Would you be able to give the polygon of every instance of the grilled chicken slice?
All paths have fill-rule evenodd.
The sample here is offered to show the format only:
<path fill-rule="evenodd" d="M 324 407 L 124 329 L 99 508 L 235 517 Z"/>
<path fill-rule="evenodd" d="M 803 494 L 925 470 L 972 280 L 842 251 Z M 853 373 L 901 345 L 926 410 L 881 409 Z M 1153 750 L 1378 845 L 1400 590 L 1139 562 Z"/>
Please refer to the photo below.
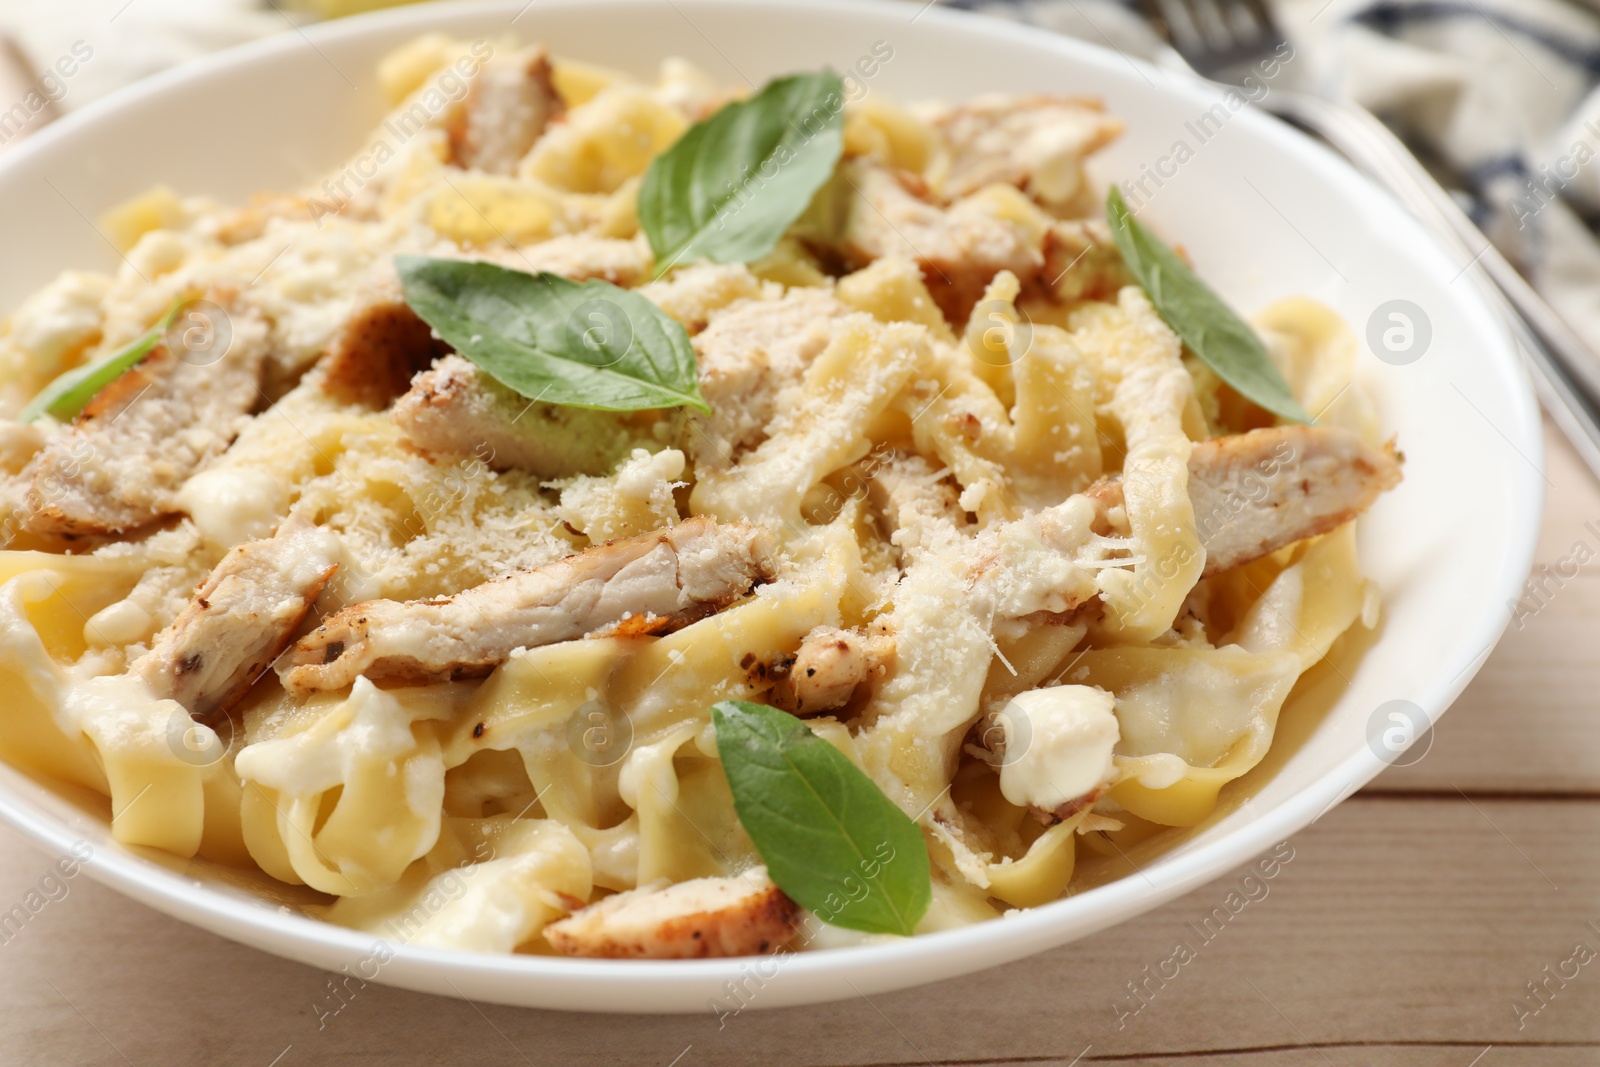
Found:
<path fill-rule="evenodd" d="M 632 288 L 648 279 L 653 263 L 648 243 L 643 236 L 625 239 L 586 233 L 562 234 L 505 252 L 496 250 L 485 254 L 502 265 L 525 272 L 550 272 L 575 282 L 598 279 L 626 288 Z"/>
<path fill-rule="evenodd" d="M 299 692 L 345 688 L 358 677 L 416 683 L 485 676 L 519 648 L 534 647 L 587 636 L 657 634 L 672 631 L 721 609 L 773 576 L 765 530 L 742 523 L 722 524 L 697 516 L 669 529 L 598 546 L 539 568 L 517 572 L 446 598 L 411 602 L 369 601 L 344 609 L 295 645 L 280 672 L 287 686 Z"/>
<path fill-rule="evenodd" d="M 807 634 L 791 662 L 774 671 L 776 682 L 771 698 L 773 705 L 798 715 L 814 714 L 843 707 L 849 702 L 860 684 L 883 672 L 894 656 L 895 642 L 891 635 L 821 626 Z"/>
<path fill-rule="evenodd" d="M 477 455 L 495 469 L 523 469 L 545 479 L 609 473 L 637 447 L 658 444 L 615 413 L 528 401 L 462 357 L 449 355 L 414 379 L 408 392 L 395 403 L 392 415 L 410 444 L 421 452 L 451 455 Z"/>
<path fill-rule="evenodd" d="M 744 299 L 712 315 L 705 329 L 694 337 L 702 393 L 713 411 L 702 419 L 690 443 L 700 463 L 726 468 L 737 455 L 759 444 L 778 409 L 778 398 L 783 388 L 801 383 L 806 370 L 834 338 L 834 325 L 851 311 L 827 290 L 796 288 L 777 300 Z"/>
<path fill-rule="evenodd" d="M 1201 543 L 1207 551 L 1206 577 L 1236 567 L 1300 540 L 1326 533 L 1354 519 L 1382 493 L 1400 482 L 1400 458 L 1391 448 L 1373 449 L 1351 431 L 1329 427 L 1285 426 L 1218 438 L 1194 445 L 1189 464 L 1189 490 Z M 787 675 L 778 669 L 773 701 L 799 713 L 827 712 L 848 704 L 858 684 L 892 661 L 896 641 L 893 633 L 838 632 L 820 627 L 805 638 Z M 920 537 L 903 545 L 912 558 L 934 551 L 962 551 L 953 520 L 942 516 L 941 495 L 950 492 L 938 482 L 903 476 L 887 479 L 893 504 L 885 515 L 897 528 L 897 544 L 907 531 Z M 1043 614 L 1025 611 L 1023 617 L 1064 618 L 1094 595 L 1092 584 L 1070 589 L 1050 585 L 1032 590 L 1057 596 L 1063 601 Z M 1115 528 L 1107 513 L 1123 504 L 1121 475 L 1104 477 L 1085 492 L 1098 507 L 1100 520 Z M 1019 607 L 1000 602 L 997 618 L 1018 618 Z M 986 558 L 972 573 L 995 573 L 996 560 Z M 1048 530 L 1048 511 L 1041 516 L 1041 530 Z M 1060 506 L 1068 509 L 1081 497 Z"/>
<path fill-rule="evenodd" d="M 988 94 L 939 114 L 932 123 L 942 136 L 946 151 L 931 170 L 930 181 L 945 198 L 959 198 L 992 183 L 1015 185 L 1041 203 L 1061 211 L 1071 207 L 1088 193 L 1083 171 L 1084 159 L 1120 135 L 1124 124 L 1105 113 L 1102 103 L 1092 99 Z"/>
<path fill-rule="evenodd" d="M 616 414 L 526 401 L 461 357 L 449 356 L 415 379 L 392 413 L 411 444 L 423 452 L 478 454 L 497 469 L 521 468 L 545 478 L 607 473 L 635 449 L 653 443 Z M 778 300 L 744 299 L 714 314 L 708 326 L 694 338 L 702 390 L 714 413 L 701 419 L 690 443 L 702 465 L 726 467 L 737 454 L 759 443 L 776 410 L 779 392 L 803 379 L 804 371 L 832 339 L 832 324 L 850 311 L 824 290 L 795 290 Z M 576 279 L 599 276 L 578 260 L 541 262 L 536 265 Z M 534 246 L 527 253 L 537 257 L 544 246 Z M 568 250 L 579 257 L 584 251 L 574 245 Z M 612 242 L 633 250 L 634 242 Z"/>
<path fill-rule="evenodd" d="M 869 498 L 906 565 L 920 555 L 957 546 L 973 532 L 971 518 L 960 505 L 958 489 L 950 478 L 948 470 L 939 468 L 919 454 L 895 453 L 878 467 L 868 483 Z"/>
<path fill-rule="evenodd" d="M 283 651 L 337 567 L 339 544 L 332 534 L 300 518 L 291 518 L 271 537 L 232 547 L 171 625 L 157 635 L 150 651 L 136 661 L 132 668 L 146 680 L 157 697 L 175 699 L 199 721 L 214 722 L 224 716 Z"/>
<path fill-rule="evenodd" d="M 670 274 L 640 287 L 639 292 L 686 328 L 691 337 L 703 330 L 715 313 L 742 299 L 761 297 L 777 285 L 760 281 L 745 264 L 721 264 L 702 262 L 674 268 Z"/>
<path fill-rule="evenodd" d="M 1043 243 L 1044 265 L 1040 277 L 1058 301 L 1098 300 L 1116 304 L 1121 288 L 1138 282 L 1127 267 L 1115 245 L 1106 220 L 1099 218 L 1059 220 L 1052 223 Z"/>
<path fill-rule="evenodd" d="M 860 267 L 888 255 L 917 262 L 930 292 L 949 322 L 964 322 L 990 282 L 1000 270 L 1010 270 L 1027 286 L 1041 270 L 1047 225 L 1035 226 L 1019 217 L 1023 213 L 1002 202 L 1004 190 L 985 190 L 945 207 L 935 203 L 914 177 L 906 177 L 863 161 L 841 163 L 840 173 L 851 196 L 845 221 L 841 252 L 850 264 Z M 1022 201 L 1022 211 L 1039 212 L 1012 190 L 1010 198 Z"/>
<path fill-rule="evenodd" d="M 463 103 L 447 128 L 452 162 L 460 166 L 509 176 L 552 121 L 561 117 L 565 107 L 554 86 L 549 58 L 543 46 L 532 45 L 506 56 L 490 58 L 475 78 Z"/>
<path fill-rule="evenodd" d="M 319 363 L 322 390 L 342 402 L 381 409 L 406 392 L 413 377 L 451 350 L 407 304 L 398 278 L 391 264 L 385 261 L 375 272 L 367 288 L 358 297 L 349 317 L 340 327 Z"/>
<path fill-rule="evenodd" d="M 221 216 L 217 224 L 216 237 L 223 245 L 233 246 L 260 238 L 274 221 L 281 219 L 317 222 L 318 216 L 305 196 L 258 193 L 247 204 Z"/>
<path fill-rule="evenodd" d="M 416 356 L 439 357 L 430 370 L 424 361 L 411 367 L 417 374 L 396 404 L 392 415 L 412 446 L 425 453 L 477 455 L 497 470 L 522 469 L 546 479 L 609 473 L 637 447 L 660 448 L 646 429 L 615 413 L 528 401 L 464 358 L 450 354 L 441 342 L 437 350 L 414 349 Z M 642 239 L 619 239 L 580 234 L 559 236 L 524 248 L 484 253 L 486 259 L 517 270 L 547 271 L 575 281 L 599 279 L 627 287 L 643 280 L 651 267 L 648 246 Z M 404 314 L 416 318 L 405 305 L 396 281 L 393 294 Z"/>
<path fill-rule="evenodd" d="M 1356 518 L 1384 492 L 1401 483 L 1400 457 L 1390 445 L 1381 450 L 1369 446 L 1353 432 L 1335 427 L 1281 425 L 1196 443 L 1189 459 L 1189 490 L 1199 536 L 1207 554 L 1204 576 L 1213 575 L 1258 558 L 1300 540 L 1326 533 Z M 1121 476 L 1110 476 L 1090 488 L 1089 495 L 1108 508 L 1122 503 Z"/>
<path fill-rule="evenodd" d="M 394 418 L 406 438 L 419 451 L 467 456 L 474 453 L 497 470 L 527 469 L 542 478 L 564 478 L 576 474 L 606 474 L 638 447 L 650 443 L 617 414 L 526 400 L 456 354 L 447 356 L 412 380 L 410 390 L 395 403 Z"/>
<path fill-rule="evenodd" d="M 22 528 L 34 533 L 65 536 L 124 532 L 181 510 L 176 496 L 184 481 L 225 451 L 262 396 L 260 386 L 270 347 L 268 326 L 257 311 L 215 292 L 212 299 L 224 308 L 231 337 L 221 357 L 174 352 L 162 341 L 147 356 L 101 390 L 68 428 L 53 434 L 22 473 L 27 485 Z"/>
<path fill-rule="evenodd" d="M 586 957 L 674 959 L 728 957 L 767 953 L 785 945 L 798 928 L 800 908 L 768 879 L 764 868 L 756 868 L 742 876 L 693 879 L 663 888 L 642 888 L 615 894 L 545 927 L 544 936 L 551 946 L 565 955 Z"/>

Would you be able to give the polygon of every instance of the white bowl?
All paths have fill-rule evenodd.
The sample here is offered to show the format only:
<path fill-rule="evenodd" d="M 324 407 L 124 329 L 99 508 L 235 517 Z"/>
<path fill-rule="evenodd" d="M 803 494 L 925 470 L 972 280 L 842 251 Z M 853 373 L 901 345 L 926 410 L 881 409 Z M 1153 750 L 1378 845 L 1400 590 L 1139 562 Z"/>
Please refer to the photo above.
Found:
<path fill-rule="evenodd" d="M 1363 349 L 1361 375 L 1407 455 L 1405 484 L 1376 505 L 1359 532 L 1365 566 L 1384 591 L 1386 624 L 1365 650 L 1301 685 L 1284 714 L 1278 744 L 1263 766 L 1226 792 L 1219 814 L 1198 828 L 1164 835 L 1133 857 L 1142 872 L 1002 920 L 898 942 L 767 960 L 643 962 L 468 954 L 397 946 L 376 979 L 415 990 L 545 1008 L 639 1012 L 702 1011 L 735 980 L 752 1008 L 789 1005 L 912 986 L 1007 962 L 1106 928 L 1220 876 L 1308 824 L 1385 766 L 1367 736 L 1379 706 L 1401 698 L 1436 718 L 1459 693 L 1501 633 L 1530 563 L 1541 509 L 1541 440 L 1537 408 L 1507 336 L 1460 272 L 1407 215 L 1327 151 L 1247 106 L 1202 145 L 1190 127 L 1218 98 L 1123 56 L 1025 27 L 909 3 L 797 0 L 755 4 L 706 0 L 507 3 L 415 6 L 285 34 L 165 73 L 72 116 L 0 159 L 0 225 L 10 251 L 0 258 L 0 308 L 10 308 L 64 267 L 114 264 L 107 242 L 87 222 L 107 207 L 158 182 L 239 202 L 256 190 L 293 188 L 342 161 L 383 112 L 373 68 L 383 53 L 425 30 L 546 40 L 557 53 L 650 75 L 664 56 L 686 56 L 729 84 L 827 64 L 846 72 L 880 40 L 894 51 L 867 87 L 897 100 L 958 99 L 990 90 L 1100 94 L 1129 129 L 1096 168 L 1102 179 L 1139 174 L 1184 140 L 1197 151 L 1151 199 L 1143 216 L 1190 251 L 1203 274 L 1246 311 L 1288 294 L 1309 294 L 1337 308 L 1361 335 L 1378 305 L 1400 298 L 1420 306 L 1432 324 L 1432 345 L 1416 363 L 1394 367 Z M 0 767 L 0 817 L 55 851 L 88 842 L 90 875 L 161 911 L 258 948 L 333 970 L 373 956 L 373 938 L 290 913 L 222 870 L 122 848 L 110 839 L 103 807 Z"/>

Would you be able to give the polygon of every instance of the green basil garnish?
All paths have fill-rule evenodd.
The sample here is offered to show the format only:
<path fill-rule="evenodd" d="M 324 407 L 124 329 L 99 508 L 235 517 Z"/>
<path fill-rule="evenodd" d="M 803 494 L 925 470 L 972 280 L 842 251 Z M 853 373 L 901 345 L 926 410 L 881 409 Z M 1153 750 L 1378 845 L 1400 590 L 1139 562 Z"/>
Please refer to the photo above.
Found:
<path fill-rule="evenodd" d="M 767 254 L 807 207 L 816 191 L 829 179 L 842 152 L 844 92 L 840 77 L 829 71 L 776 78 L 750 99 L 725 106 L 693 127 L 650 163 L 638 195 L 638 218 L 655 254 L 658 275 L 676 262 L 702 259 L 722 263 L 749 263 Z"/>
<path fill-rule="evenodd" d="M 1134 218 L 1115 184 L 1107 195 L 1106 212 L 1113 237 L 1124 261 L 1150 299 L 1153 307 L 1198 358 L 1244 398 L 1287 420 L 1309 424 L 1313 419 L 1298 403 L 1256 333 L 1163 242 Z"/>
<path fill-rule="evenodd" d="M 394 258 L 407 302 L 456 352 L 520 395 L 552 404 L 617 411 L 686 406 L 710 411 L 699 390 L 695 354 L 684 328 L 642 295 L 601 281 L 574 282 L 550 273 L 529 274 L 488 263 L 407 255 Z"/>
<path fill-rule="evenodd" d="M 832 925 L 871 932 L 910 936 L 931 902 L 930 864 L 920 829 L 858 767 L 794 716 L 766 705 L 724 700 L 711 708 L 721 761 L 741 823 L 766 864 L 772 881 L 795 901 Z"/>
<path fill-rule="evenodd" d="M 116 352 L 95 363 L 76 367 L 62 373 L 46 385 L 19 413 L 18 421 L 31 422 L 46 413 L 63 422 L 75 418 L 101 390 L 148 355 L 161 339 L 181 304 L 181 300 L 173 304 L 157 324 Z"/>

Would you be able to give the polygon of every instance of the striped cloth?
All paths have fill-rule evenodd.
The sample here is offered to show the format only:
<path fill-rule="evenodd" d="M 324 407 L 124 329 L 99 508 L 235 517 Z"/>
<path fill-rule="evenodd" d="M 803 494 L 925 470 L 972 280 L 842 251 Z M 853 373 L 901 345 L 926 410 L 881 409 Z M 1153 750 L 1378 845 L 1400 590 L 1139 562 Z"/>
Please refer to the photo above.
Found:
<path fill-rule="evenodd" d="M 1459 196 L 1476 222 L 1598 353 L 1600 349 L 1600 34 L 1600 0 L 1278 0 L 1274 8 L 1312 88 L 1357 102 L 1388 122 Z M 1140 16 L 1138 0 L 954 0 L 951 5 L 1023 21 L 1149 59 L 1160 45 Z"/>

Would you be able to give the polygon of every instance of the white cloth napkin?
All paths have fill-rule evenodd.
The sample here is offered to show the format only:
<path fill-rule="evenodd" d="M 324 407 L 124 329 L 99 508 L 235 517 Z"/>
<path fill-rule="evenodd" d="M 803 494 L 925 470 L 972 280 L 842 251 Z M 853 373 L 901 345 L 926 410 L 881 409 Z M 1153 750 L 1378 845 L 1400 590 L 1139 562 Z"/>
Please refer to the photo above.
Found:
<path fill-rule="evenodd" d="M 1281 27 L 1295 42 L 1299 70 L 1321 91 L 1354 100 L 1388 122 L 1451 189 L 1459 191 L 1473 218 L 1596 352 L 1600 352 L 1600 121 L 1600 0 L 1582 4 L 1560 0 L 1280 0 L 1274 6 Z M 958 6 L 1025 22 L 1147 58 L 1156 54 L 1160 43 L 1140 16 L 1137 0 L 958 0 Z"/>

